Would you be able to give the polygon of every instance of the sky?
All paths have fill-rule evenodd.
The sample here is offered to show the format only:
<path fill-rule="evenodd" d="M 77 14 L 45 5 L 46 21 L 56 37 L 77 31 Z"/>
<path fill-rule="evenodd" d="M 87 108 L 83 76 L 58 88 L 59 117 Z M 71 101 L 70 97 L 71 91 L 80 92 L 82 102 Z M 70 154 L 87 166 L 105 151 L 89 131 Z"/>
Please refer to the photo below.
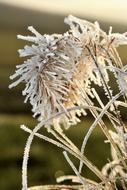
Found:
<path fill-rule="evenodd" d="M 80 16 L 86 17 L 86 16 L 93 19 L 94 17 L 94 20 L 99 19 L 103 20 L 103 21 L 119 23 L 123 24 L 127 24 L 127 0 L 27 0 L 29 1 L 24 0 L 20 1 L 16 0 L 0 0 L 0 3 L 8 4 L 14 6 L 22 7 L 24 8 L 53 13 L 55 12 L 56 13 L 64 15 L 72 14 L 76 14 Z"/>

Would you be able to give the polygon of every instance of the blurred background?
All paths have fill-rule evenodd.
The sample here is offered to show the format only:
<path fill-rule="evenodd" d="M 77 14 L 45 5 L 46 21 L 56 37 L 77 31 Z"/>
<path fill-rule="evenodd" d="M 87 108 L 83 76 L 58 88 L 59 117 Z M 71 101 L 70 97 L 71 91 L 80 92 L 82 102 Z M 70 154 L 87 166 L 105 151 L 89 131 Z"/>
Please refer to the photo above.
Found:
<path fill-rule="evenodd" d="M 21 96 L 21 89 L 23 89 L 22 85 L 10 90 L 7 88 L 10 83 L 9 76 L 14 73 L 16 64 L 20 64 L 24 61 L 18 57 L 17 49 L 23 48 L 23 46 L 27 43 L 16 39 L 17 34 L 27 35 L 31 34 L 27 31 L 27 27 L 31 25 L 35 27 L 41 34 L 48 33 L 62 33 L 66 31 L 67 27 L 63 21 L 65 16 L 70 14 L 92 21 L 98 20 L 103 30 L 108 31 L 110 25 L 113 25 L 113 32 L 123 32 L 127 31 L 127 0 L 109 0 L 105 1 L 99 0 L 32 0 L 27 1 L 25 0 L 20 1 L 16 0 L 0 0 L 0 190 L 8 190 L 12 189 L 14 190 L 21 189 L 21 167 L 24 148 L 28 134 L 20 129 L 20 124 L 25 124 L 31 128 L 35 126 L 36 122 L 32 117 L 31 108 L 28 104 L 23 104 L 24 97 Z M 28 172 L 29 185 L 50 184 L 55 183 L 55 177 L 65 174 L 73 174 L 70 167 L 63 158 L 62 151 L 51 145 L 45 142 L 35 138 L 34 142 L 32 146 Z M 108 151 L 102 151 L 110 148 L 109 145 L 100 143 L 100 142 L 104 140 L 103 134 L 97 128 L 92 138 L 92 139 L 86 149 L 86 155 L 100 168 L 107 161 L 106 158 L 109 158 Z M 67 133 L 76 144 L 80 145 L 84 134 L 90 123 L 89 119 L 87 119 L 75 127 L 72 127 Z M 127 49 L 126 47 L 120 47 L 119 52 L 124 63 L 126 63 L 127 59 L 126 53 Z M 88 177 L 95 178 L 85 167 L 84 174 Z M 95 147 L 95 140 L 97 145 Z"/>

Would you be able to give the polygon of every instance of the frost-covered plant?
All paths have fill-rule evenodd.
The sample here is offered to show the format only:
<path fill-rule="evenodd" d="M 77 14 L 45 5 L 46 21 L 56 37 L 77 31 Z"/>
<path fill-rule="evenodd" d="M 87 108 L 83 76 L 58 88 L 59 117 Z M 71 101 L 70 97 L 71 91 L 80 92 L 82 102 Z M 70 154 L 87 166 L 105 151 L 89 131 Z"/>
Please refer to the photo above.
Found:
<path fill-rule="evenodd" d="M 20 127 L 30 134 L 27 141 L 24 154 L 22 170 L 22 190 L 27 190 L 27 168 L 29 153 L 34 136 L 36 136 L 49 142 L 63 149 L 63 153 L 68 163 L 69 163 L 75 174 L 74 176 L 64 176 L 57 179 L 58 183 L 62 181 L 70 179 L 72 180 L 72 184 L 68 185 L 52 185 L 33 187 L 29 190 L 55 189 L 64 190 L 62 189 L 94 190 L 92 189 L 102 190 L 117 189 L 117 181 L 123 189 L 127 189 L 127 130 L 123 120 L 121 118 L 120 107 L 127 107 L 126 97 L 127 99 L 127 65 L 123 66 L 122 62 L 116 49 L 120 45 L 127 45 L 127 33 L 121 34 L 112 32 L 111 26 L 108 35 L 100 28 L 98 22 L 92 23 L 85 20 L 82 20 L 70 15 L 64 20 L 70 27 L 69 31 L 63 34 L 42 35 L 36 31 L 33 27 L 27 27 L 35 36 L 24 36 L 18 35 L 18 38 L 24 40 L 32 42 L 33 45 L 25 46 L 24 49 L 18 50 L 21 57 L 29 56 L 29 58 L 21 65 L 16 66 L 17 70 L 10 78 L 13 79 L 18 77 L 18 79 L 9 86 L 11 88 L 24 81 L 25 85 L 25 89 L 21 92 L 25 97 L 25 102 L 29 101 L 32 106 L 33 116 L 38 118 L 38 125 L 32 130 L 23 125 Z M 107 163 L 100 171 L 94 164 L 90 162 L 84 154 L 85 147 L 90 136 L 97 125 L 99 125 L 111 146 L 111 150 L 112 160 Z M 80 122 L 80 115 L 87 115 L 87 109 L 91 113 L 94 118 L 94 120 L 83 140 L 81 150 L 65 135 L 64 130 Z M 92 181 L 83 177 L 82 168 L 84 164 L 102 181 L 99 183 Z M 45 127 L 48 131 L 55 139 L 39 133 L 38 132 L 41 127 Z M 70 154 L 77 158 L 80 162 L 79 169 L 74 165 L 69 156 Z M 107 102 L 105 102 L 97 89 L 103 89 Z M 111 74 L 113 76 L 119 89 L 111 85 Z M 102 117 L 106 116 L 110 123 L 110 130 Z"/>

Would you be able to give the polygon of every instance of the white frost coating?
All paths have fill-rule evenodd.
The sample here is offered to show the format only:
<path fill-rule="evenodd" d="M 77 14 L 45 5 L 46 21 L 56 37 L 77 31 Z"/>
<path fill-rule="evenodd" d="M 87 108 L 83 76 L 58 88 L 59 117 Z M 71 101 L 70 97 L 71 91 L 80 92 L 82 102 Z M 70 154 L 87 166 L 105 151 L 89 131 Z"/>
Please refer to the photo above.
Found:
<path fill-rule="evenodd" d="M 106 53 L 108 48 L 110 55 L 114 57 L 109 50 L 116 47 L 121 44 L 125 44 L 127 41 L 126 33 L 122 34 L 113 34 L 111 28 L 108 35 L 101 29 L 98 22 L 92 23 L 75 17 L 70 14 L 64 21 L 70 26 L 70 30 L 63 34 L 42 35 L 33 28 L 33 26 L 29 26 L 28 30 L 32 32 L 35 36 L 24 36 L 18 35 L 17 38 L 35 43 L 34 44 L 26 46 L 18 51 L 20 56 L 23 57 L 29 56 L 30 58 L 21 65 L 17 66 L 16 73 L 9 78 L 13 79 L 16 78 L 18 79 L 9 86 L 11 88 L 22 82 L 25 82 L 25 88 L 22 93 L 26 97 L 24 102 L 29 101 L 32 106 L 32 110 L 35 118 L 36 115 L 40 121 L 49 118 L 53 114 L 67 109 L 76 105 L 80 106 L 87 105 L 86 100 L 85 93 L 92 98 L 94 95 L 91 89 L 91 81 L 95 84 L 104 88 L 106 96 L 110 99 L 112 98 L 112 91 L 109 85 L 109 79 L 107 65 L 108 62 L 111 67 L 111 57 Z M 86 114 L 85 109 L 80 111 L 73 111 L 68 115 L 66 115 L 59 120 L 59 124 L 62 123 L 67 128 L 71 125 L 75 124 L 80 121 L 76 115 Z M 127 83 L 125 77 L 121 72 L 122 68 L 119 68 L 119 73 L 115 70 L 111 72 L 115 72 L 120 89 L 126 93 L 127 89 Z"/>
<path fill-rule="evenodd" d="M 102 30 L 101 30 L 98 22 L 92 23 L 70 15 L 64 20 L 70 27 L 69 31 L 63 34 L 42 35 L 31 26 L 28 27 L 28 30 L 33 33 L 33 36 L 25 36 L 17 35 L 19 39 L 25 40 L 34 43 L 31 45 L 27 45 L 18 51 L 21 57 L 29 57 L 22 65 L 17 65 L 15 73 L 10 78 L 11 80 L 16 79 L 9 87 L 11 88 L 16 86 L 21 82 L 25 83 L 25 89 L 21 92 L 25 97 L 25 104 L 28 100 L 32 106 L 33 116 L 38 118 L 40 121 L 38 125 L 32 130 L 23 125 L 20 127 L 30 134 L 27 141 L 24 153 L 23 164 L 22 169 L 23 173 L 22 178 L 23 190 L 27 190 L 27 168 L 29 153 L 34 136 L 41 138 L 65 150 L 64 155 L 85 189 L 84 177 L 80 176 L 83 164 L 84 164 L 102 180 L 102 184 L 97 185 L 98 190 L 103 186 L 105 190 L 109 188 L 113 178 L 116 180 L 119 175 L 126 183 L 127 172 L 126 160 L 127 156 L 127 131 L 120 115 L 119 106 L 127 108 L 127 66 L 123 66 L 122 62 L 116 49 L 119 45 L 123 45 L 127 44 L 127 33 L 122 34 L 112 33 L 112 27 L 110 27 L 108 35 Z M 94 129 L 99 125 L 107 138 L 111 145 L 111 149 L 112 161 L 105 165 L 101 172 L 85 157 L 84 152 L 85 147 Z M 87 110 L 89 110 L 95 119 L 88 130 L 88 132 L 85 136 L 80 151 L 64 133 L 64 130 L 60 127 L 63 126 L 67 129 L 71 126 L 80 122 L 80 116 L 87 114 Z M 47 127 L 47 131 L 51 133 L 56 140 L 47 137 L 38 133 L 38 130 L 43 126 Z M 80 160 L 79 172 L 78 170 L 69 158 L 67 153 L 70 153 Z M 108 131 L 107 127 L 103 118 L 105 114 L 116 131 Z M 109 73 L 113 73 L 114 78 L 119 88 L 114 90 L 110 82 L 110 77 Z M 103 99 L 98 92 L 98 87 L 101 88 L 106 96 L 107 104 Z"/>
<path fill-rule="evenodd" d="M 75 105 L 75 104 L 80 106 L 86 104 L 85 100 L 82 96 L 81 89 L 85 90 L 89 95 L 94 97 L 93 93 L 90 87 L 90 80 L 94 83 L 99 86 L 103 86 L 106 95 L 110 100 L 112 96 L 112 91 L 109 85 L 108 86 L 109 80 L 106 64 L 106 61 L 110 63 L 110 59 L 105 49 L 109 48 L 110 46 L 114 48 L 120 44 L 125 44 L 127 38 L 126 33 L 122 34 L 115 34 L 111 33 L 111 27 L 108 35 L 102 30 L 101 30 L 98 21 L 94 24 L 84 20 L 79 19 L 71 15 L 65 18 L 65 23 L 69 24 L 71 29 L 67 32 L 62 35 L 55 35 L 57 34 L 49 35 L 42 35 L 35 30 L 32 25 L 27 28 L 36 36 L 24 36 L 18 35 L 18 38 L 24 40 L 29 41 L 35 43 L 35 44 L 27 46 L 19 50 L 19 54 L 21 57 L 30 56 L 32 57 L 26 61 L 21 65 L 17 69 L 15 74 L 10 77 L 12 79 L 19 77 L 19 78 L 9 86 L 11 88 L 24 81 L 26 86 L 22 94 L 26 97 L 25 102 L 29 101 L 32 106 L 32 110 L 34 113 L 34 117 L 38 116 L 39 120 L 43 120 L 50 117 L 51 115 L 66 109 Z M 75 112 L 71 112 L 69 117 L 67 116 L 60 120 L 67 129 L 71 124 L 75 124 L 80 121 L 76 116 L 77 111 L 73 111 Z M 126 81 L 122 74 L 119 71 L 118 76 L 118 82 L 120 87 L 123 91 L 127 91 Z"/>

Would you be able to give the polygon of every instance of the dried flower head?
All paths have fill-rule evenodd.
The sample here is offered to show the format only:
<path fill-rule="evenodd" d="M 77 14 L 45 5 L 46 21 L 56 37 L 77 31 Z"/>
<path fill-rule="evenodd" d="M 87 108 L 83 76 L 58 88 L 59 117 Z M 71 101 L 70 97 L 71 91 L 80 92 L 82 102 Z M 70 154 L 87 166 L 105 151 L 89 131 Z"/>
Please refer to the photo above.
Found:
<path fill-rule="evenodd" d="M 33 111 L 35 116 L 39 116 L 40 121 L 46 119 L 57 113 L 67 109 L 76 105 L 81 106 L 92 104 L 88 100 L 88 96 L 93 98 L 94 97 L 98 99 L 98 95 L 91 87 L 91 81 L 99 86 L 103 86 L 106 93 L 109 99 L 112 97 L 112 92 L 108 86 L 109 78 L 107 70 L 109 69 L 119 76 L 120 72 L 117 73 L 116 66 L 120 68 L 123 66 L 119 58 L 116 62 L 114 54 L 116 54 L 115 49 L 119 44 L 127 44 L 127 39 L 126 34 L 111 34 L 111 29 L 108 35 L 103 31 L 100 28 L 98 23 L 93 24 L 84 20 L 79 19 L 70 15 L 65 19 L 65 23 L 69 24 L 70 30 L 62 35 L 58 35 L 54 34 L 50 35 L 42 35 L 36 31 L 33 27 L 27 27 L 35 36 L 25 36 L 18 35 L 18 39 L 26 40 L 35 44 L 33 45 L 23 47 L 25 48 L 18 51 L 21 57 L 29 56 L 30 58 L 21 65 L 16 66 L 17 69 L 15 74 L 10 77 L 12 79 L 19 77 L 19 79 L 11 84 L 10 87 L 11 88 L 17 85 L 21 82 L 25 82 L 25 88 L 21 94 L 26 95 L 25 102 L 29 99 Z M 77 111 L 71 111 L 70 113 L 59 119 L 55 119 L 54 122 L 58 124 L 61 123 L 67 127 L 80 121 L 77 115 L 86 114 L 86 110 L 82 109 Z M 121 88 L 127 90 L 123 86 L 127 82 L 124 76 L 121 82 L 121 76 L 118 80 Z"/>

